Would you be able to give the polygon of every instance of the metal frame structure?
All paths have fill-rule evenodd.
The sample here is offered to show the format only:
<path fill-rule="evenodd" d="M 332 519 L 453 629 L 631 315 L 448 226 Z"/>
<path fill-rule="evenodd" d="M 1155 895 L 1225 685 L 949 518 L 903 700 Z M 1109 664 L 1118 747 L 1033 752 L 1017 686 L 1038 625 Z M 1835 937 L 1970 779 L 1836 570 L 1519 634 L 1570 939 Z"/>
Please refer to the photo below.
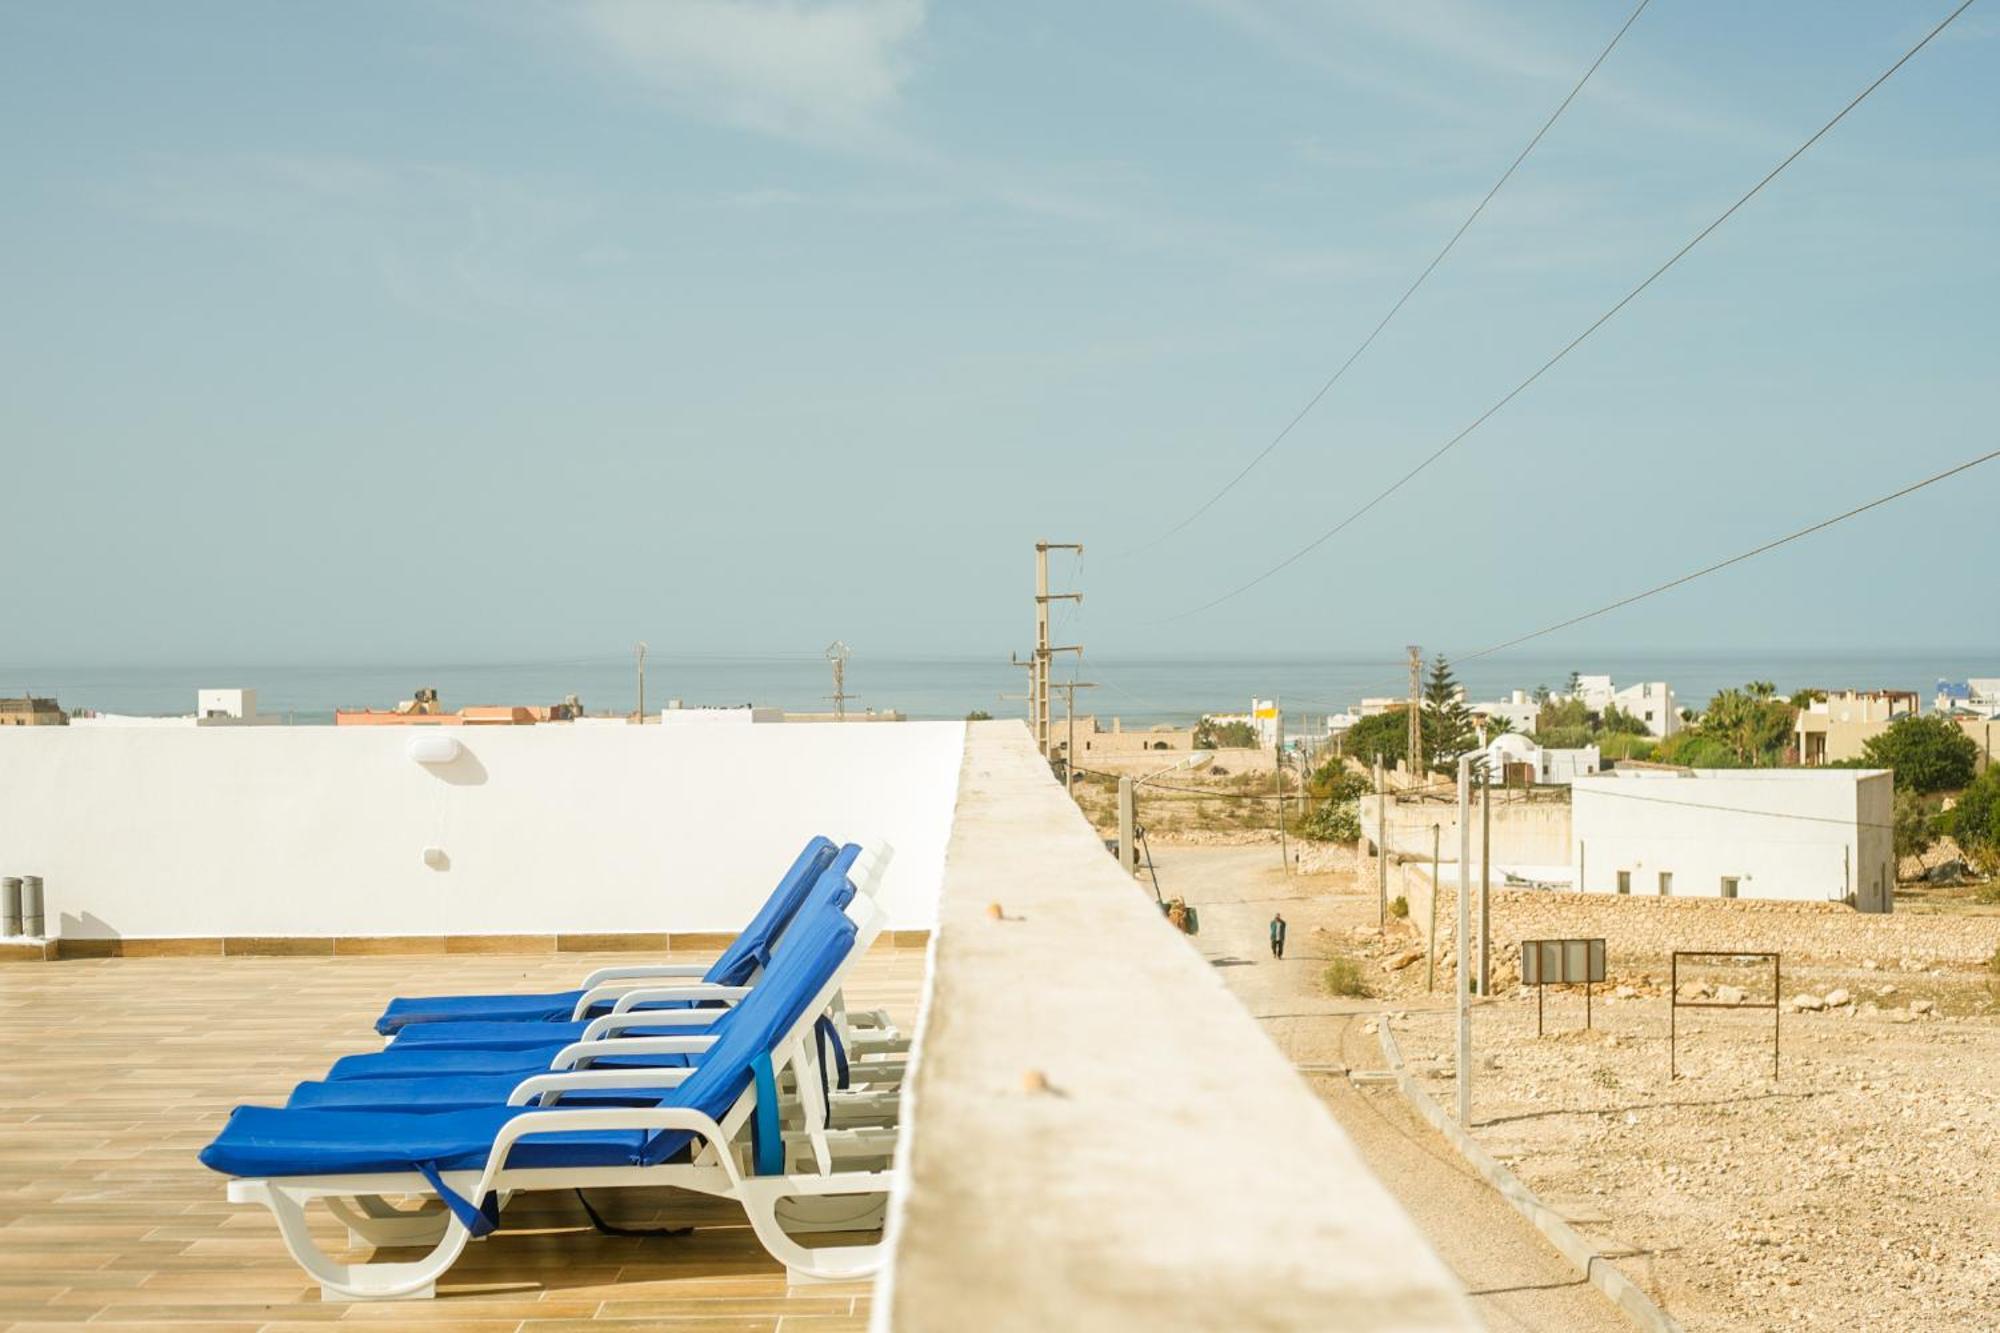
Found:
<path fill-rule="evenodd" d="M 1670 979 L 1670 1081 L 1677 1079 L 1677 1013 L 1680 1008 L 1714 1008 L 1734 1010 L 1770 1009 L 1773 1014 L 1773 1081 L 1779 1078 L 1781 998 L 1781 956 L 1778 952 L 1674 950 L 1671 956 Z M 1731 1004 L 1714 1001 L 1683 1001 L 1680 997 L 1678 967 L 1682 957 L 1737 959 L 1741 960 L 1768 959 L 1772 966 L 1772 997 L 1770 1003 L 1750 1002 Z"/>
<path fill-rule="evenodd" d="M 1592 996 L 1594 984 L 1605 980 L 1608 966 L 1605 938 L 1567 938 L 1523 940 L 1521 944 L 1521 979 L 1523 985 L 1534 985 L 1537 995 L 1537 1037 L 1544 1035 L 1544 995 L 1548 985 L 1581 983 L 1584 987 L 1586 1002 L 1586 1030 L 1593 1026 Z M 1555 974 L 1552 978 L 1543 966 L 1543 948 L 1552 945 L 1557 947 Z M 1582 964 L 1580 969 L 1572 967 L 1572 946 L 1581 946 Z M 1532 960 L 1533 980 L 1529 980 Z"/>

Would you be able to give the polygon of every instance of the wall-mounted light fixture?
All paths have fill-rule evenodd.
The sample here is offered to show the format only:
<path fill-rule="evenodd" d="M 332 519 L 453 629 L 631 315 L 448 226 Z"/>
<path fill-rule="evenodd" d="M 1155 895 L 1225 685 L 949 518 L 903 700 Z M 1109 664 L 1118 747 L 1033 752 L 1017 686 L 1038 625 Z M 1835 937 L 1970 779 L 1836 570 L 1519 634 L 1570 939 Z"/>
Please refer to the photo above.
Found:
<path fill-rule="evenodd" d="M 460 741 L 452 736 L 436 734 L 425 734 L 411 737 L 405 750 L 408 758 L 419 764 L 432 765 L 448 764 L 457 759 L 463 751 Z"/>

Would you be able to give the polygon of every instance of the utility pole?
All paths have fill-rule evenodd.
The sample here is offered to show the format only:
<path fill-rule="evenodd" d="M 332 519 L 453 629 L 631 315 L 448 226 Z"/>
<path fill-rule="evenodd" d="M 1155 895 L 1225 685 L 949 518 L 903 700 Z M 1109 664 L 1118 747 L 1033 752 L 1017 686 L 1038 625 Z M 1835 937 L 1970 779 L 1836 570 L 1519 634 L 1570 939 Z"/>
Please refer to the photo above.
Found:
<path fill-rule="evenodd" d="M 1046 761 L 1051 758 L 1050 693 L 1050 661 L 1056 652 L 1082 652 L 1082 645 L 1054 646 L 1051 641 L 1049 606 L 1050 602 L 1068 600 L 1080 604 L 1083 599 L 1079 591 L 1051 595 L 1049 591 L 1048 554 L 1049 550 L 1072 550 L 1082 555 L 1082 544 L 1039 541 L 1035 544 L 1036 564 L 1036 637 L 1030 685 L 1032 721 L 1037 747 Z"/>
<path fill-rule="evenodd" d="M 1440 825 L 1433 823 L 1433 863 L 1432 867 L 1427 962 L 1427 993 L 1434 992 L 1435 980 L 1437 918 L 1437 900 L 1441 889 L 1440 868 L 1440 848 L 1441 830 Z"/>
<path fill-rule="evenodd" d="M 1136 833 L 1135 786 L 1130 776 L 1122 776 L 1118 779 L 1117 798 L 1117 816 L 1119 859 L 1122 869 L 1129 875 L 1136 871 Z"/>
<path fill-rule="evenodd" d="M 645 664 L 649 646 L 643 641 L 639 641 L 635 649 L 637 685 L 637 700 L 636 721 L 643 726 L 645 719 Z"/>
<path fill-rule="evenodd" d="M 1407 749 L 1409 773 L 1413 782 L 1418 781 L 1423 768 L 1421 709 L 1422 671 L 1422 655 L 1419 645 L 1408 645 L 1408 652 L 1410 700 L 1408 718 Z"/>
<path fill-rule="evenodd" d="M 1469 1132 L 1471 1125 L 1471 1041 L 1469 1008 L 1468 963 L 1471 942 L 1469 865 L 1471 832 L 1470 819 L 1470 753 L 1459 756 L 1458 764 L 1458 811 L 1460 840 L 1457 895 L 1454 981 L 1456 1021 L 1456 1085 L 1458 1122 L 1461 1130 Z"/>
<path fill-rule="evenodd" d="M 1387 888 L 1387 867 L 1386 822 L 1387 796 L 1382 759 L 1378 753 L 1375 762 L 1375 784 L 1378 806 L 1378 814 L 1376 838 L 1378 871 L 1378 928 L 1386 930 Z"/>
<path fill-rule="evenodd" d="M 833 682 L 833 693 L 830 697 L 834 703 L 836 720 L 845 721 L 847 695 L 844 689 L 844 665 L 852 653 L 844 641 L 836 640 L 825 649 L 825 655 L 831 666 Z"/>
<path fill-rule="evenodd" d="M 1067 734 L 1064 750 L 1064 771 L 1066 792 L 1074 798 L 1075 756 L 1075 716 L 1074 712 L 1075 690 L 1095 688 L 1095 683 L 1072 680 L 1054 684 L 1051 688 L 1064 691 L 1066 704 L 1065 715 Z"/>
<path fill-rule="evenodd" d="M 1490 900 L 1491 878 L 1490 854 L 1491 844 L 1491 770 L 1482 769 L 1481 780 L 1482 831 L 1481 862 L 1481 889 L 1478 927 L 1480 940 L 1479 963 L 1479 993 L 1488 998 L 1491 994 L 1491 975 Z"/>
<path fill-rule="evenodd" d="M 1289 876 L 1291 870 L 1285 825 L 1285 796 L 1283 780 L 1284 757 L 1283 740 L 1283 721 L 1281 699 L 1274 695 L 1274 794 L 1278 831 L 1280 836 L 1281 864 Z"/>

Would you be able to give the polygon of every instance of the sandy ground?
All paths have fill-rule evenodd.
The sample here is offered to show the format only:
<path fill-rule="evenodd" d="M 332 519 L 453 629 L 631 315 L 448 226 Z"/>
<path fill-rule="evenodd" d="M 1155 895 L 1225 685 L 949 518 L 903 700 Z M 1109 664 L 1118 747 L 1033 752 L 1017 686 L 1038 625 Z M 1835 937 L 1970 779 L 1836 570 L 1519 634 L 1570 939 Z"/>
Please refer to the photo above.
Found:
<path fill-rule="evenodd" d="M 1385 1065 L 1377 1038 L 1365 1030 L 1381 1006 L 1371 1001 L 1333 998 L 1322 993 L 1319 978 L 1330 957 L 1330 946 L 1350 928 L 1376 919 L 1374 891 L 1358 889 L 1350 875 L 1285 876 L 1274 844 L 1258 847 L 1154 847 L 1163 891 L 1187 897 L 1199 910 L 1202 932 L 1193 941 L 1302 1071 L 1386 1185 L 1397 1195 L 1462 1282 L 1488 1326 L 1503 1333 L 1559 1330 L 1583 1333 L 1629 1329 L 1629 1322 L 1591 1287 L 1515 1212 L 1464 1166 L 1452 1148 L 1412 1113 L 1394 1087 L 1353 1082 L 1347 1072 L 1381 1070 Z M 1265 928 L 1273 911 L 1282 911 L 1292 926 L 1287 956 L 1281 963 L 1269 955 Z"/>
<path fill-rule="evenodd" d="M 1668 1079 L 1668 1014 L 1663 977 L 1633 976 L 1623 999 L 1614 987 L 1597 992 L 1587 1032 L 1581 993 L 1549 993 L 1546 1036 L 1536 1038 L 1534 1000 L 1515 991 L 1474 1007 L 1474 1124 L 1480 1139 L 1691 1330 L 1835 1329 L 2000 1330 L 2000 1022 L 1982 976 L 1885 961 L 1877 968 L 1788 967 L 1784 995 L 1849 993 L 1852 1002 L 1819 1012 L 1782 1012 L 1778 1079 L 1773 1080 L 1770 1011 L 1680 1011 L 1679 1078 Z M 1379 1067 L 1377 1039 L 1362 1029 L 1388 1010 L 1406 1056 L 1445 1107 L 1453 1106 L 1452 1024 L 1445 985 L 1427 995 L 1422 961 L 1391 973 L 1384 965 L 1407 950 L 1395 924 L 1378 938 L 1372 881 L 1350 873 L 1285 878 L 1274 847 L 1155 848 L 1164 887 L 1202 906 L 1200 945 L 1303 1067 Z M 1524 1275 L 1508 1284 L 1475 1266 L 1497 1223 L 1451 1197 L 1457 1158 L 1425 1171 L 1394 1140 L 1450 1150 L 1403 1110 L 1393 1091 L 1314 1074 L 1330 1106 L 1471 1288 L 1527 1284 L 1534 1246 L 1502 1240 L 1491 1259 Z M 1357 958 L 1377 998 L 1334 1001 L 1318 981 L 1334 954 Z M 1566 1312 L 1506 1310 L 1494 1327 L 1585 1328 Z M 1274 966 L 1262 942 L 1273 909 L 1292 921 L 1290 957 Z M 1719 970 L 1696 979 L 1741 986 L 1752 1001 L 1769 995 L 1768 974 Z"/>

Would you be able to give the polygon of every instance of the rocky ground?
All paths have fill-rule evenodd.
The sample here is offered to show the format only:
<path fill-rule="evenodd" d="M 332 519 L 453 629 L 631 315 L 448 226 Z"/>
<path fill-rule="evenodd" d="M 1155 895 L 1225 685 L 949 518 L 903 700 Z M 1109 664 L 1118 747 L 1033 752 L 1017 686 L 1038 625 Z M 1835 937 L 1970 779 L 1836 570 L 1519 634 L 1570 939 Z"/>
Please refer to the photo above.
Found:
<path fill-rule="evenodd" d="M 1475 1009 L 1474 1121 L 1481 1141 L 1582 1229 L 1632 1253 L 1619 1264 L 1692 1330 L 1825 1329 L 1992 1330 L 2000 1324 L 2000 1030 L 1983 977 L 1877 961 L 1875 969 L 1817 969 L 1786 983 L 1778 1077 L 1772 1079 L 1770 1011 L 1681 1010 L 1678 1079 L 1668 1080 L 1668 1017 L 1664 985 L 1641 976 L 1600 997 L 1585 1031 L 1581 993 L 1550 992 L 1547 1037 L 1536 1037 L 1534 999 L 1517 991 Z M 1407 1057 L 1447 1108 L 1453 1104 L 1452 1016 L 1435 1010 L 1390 1019 Z M 1735 986 L 1751 1001 L 1769 996 L 1747 972 L 1687 981 L 1689 996 Z M 1365 938 L 1353 942 L 1365 957 L 1372 948 L 1376 972 L 1403 952 Z"/>

